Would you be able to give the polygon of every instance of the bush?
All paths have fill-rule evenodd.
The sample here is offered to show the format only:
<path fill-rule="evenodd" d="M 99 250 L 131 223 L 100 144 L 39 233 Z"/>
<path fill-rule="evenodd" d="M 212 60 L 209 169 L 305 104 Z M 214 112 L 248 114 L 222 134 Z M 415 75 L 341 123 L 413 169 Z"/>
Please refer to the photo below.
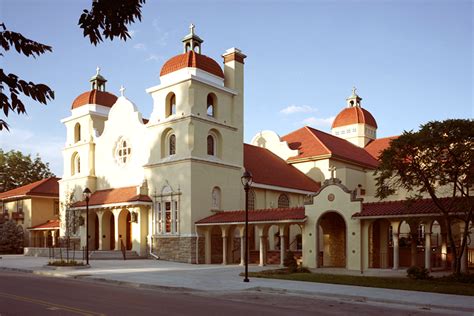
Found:
<path fill-rule="evenodd" d="M 425 269 L 427 268 L 422 268 L 417 266 L 413 266 L 407 269 L 407 275 L 410 279 L 423 280 L 429 279 L 433 278 L 429 275 L 429 270 Z"/>
<path fill-rule="evenodd" d="M 24 236 L 23 229 L 21 225 L 17 225 L 13 220 L 9 220 L 0 224 L 0 253 L 23 253 L 23 246 Z"/>
<path fill-rule="evenodd" d="M 474 284 L 474 274 L 465 273 L 462 273 L 458 274 L 454 274 L 440 278 L 440 280 L 450 282 L 457 282 L 461 283 Z"/>
<path fill-rule="evenodd" d="M 296 260 L 292 251 L 287 251 L 283 262 L 284 266 L 288 268 L 289 272 L 296 272 L 298 268 L 298 265 Z"/>
<path fill-rule="evenodd" d="M 54 261 L 51 261 L 47 264 L 50 266 L 61 266 L 65 267 L 70 266 L 84 266 L 84 263 L 75 261 L 76 260 L 68 260 L 70 261 L 62 260 L 58 260 Z"/>

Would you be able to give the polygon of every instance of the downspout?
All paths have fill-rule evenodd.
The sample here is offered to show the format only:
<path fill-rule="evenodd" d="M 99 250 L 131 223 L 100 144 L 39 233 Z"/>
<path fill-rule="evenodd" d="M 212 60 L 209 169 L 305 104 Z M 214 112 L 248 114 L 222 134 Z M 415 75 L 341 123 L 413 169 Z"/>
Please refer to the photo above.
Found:
<path fill-rule="evenodd" d="M 199 264 L 199 235 L 197 231 L 197 227 L 195 223 L 195 232 L 197 237 L 196 238 L 196 264 Z"/>
<path fill-rule="evenodd" d="M 155 259 L 159 261 L 160 257 L 153 253 L 153 238 L 155 226 L 155 213 L 154 208 L 155 202 L 153 202 L 153 204 L 151 208 L 152 214 L 152 225 L 150 237 L 150 248 L 149 255 Z"/>

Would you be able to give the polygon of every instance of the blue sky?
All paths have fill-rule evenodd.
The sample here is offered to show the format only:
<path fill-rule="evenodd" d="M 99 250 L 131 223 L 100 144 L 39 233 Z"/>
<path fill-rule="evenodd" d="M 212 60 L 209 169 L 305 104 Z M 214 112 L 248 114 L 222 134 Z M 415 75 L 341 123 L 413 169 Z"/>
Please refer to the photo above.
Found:
<path fill-rule="evenodd" d="M 133 38 L 126 42 L 115 40 L 92 46 L 82 35 L 77 23 L 82 10 L 89 7 L 91 1 L 29 0 L 0 0 L 0 19 L 10 29 L 21 33 L 27 37 L 52 46 L 54 51 L 35 59 L 24 57 L 10 50 L 2 59 L 2 67 L 6 73 L 14 73 L 27 80 L 45 83 L 55 90 L 55 101 L 43 106 L 23 97 L 28 109 L 28 116 L 11 114 L 7 119 L 12 132 L 0 132 L 0 147 L 5 150 L 15 149 L 41 156 L 58 176 L 62 175 L 62 150 L 65 140 L 65 129 L 59 120 L 70 115 L 70 106 L 76 96 L 89 89 L 89 78 L 94 75 L 96 66 L 101 66 L 102 74 L 108 79 L 107 90 L 117 95 L 122 84 L 126 87 L 126 96 L 138 106 L 145 118 L 152 112 L 152 100 L 144 89 L 158 84 L 161 66 L 169 58 L 182 52 L 181 38 L 187 34 L 190 22 L 196 24 L 196 33 L 204 39 L 203 53 L 222 63 L 222 52 L 231 47 L 239 47 L 247 56 L 245 67 L 245 139 L 248 143 L 259 130 L 271 129 L 282 135 L 307 125 L 329 132 L 331 119 L 341 111 L 354 84 L 363 100 L 361 105 L 369 110 L 377 120 L 379 137 L 397 135 L 432 120 L 473 117 L 473 3 L 467 0 L 425 1 L 249 1 L 160 1 L 148 0 L 143 9 L 143 20 L 131 26 Z"/>

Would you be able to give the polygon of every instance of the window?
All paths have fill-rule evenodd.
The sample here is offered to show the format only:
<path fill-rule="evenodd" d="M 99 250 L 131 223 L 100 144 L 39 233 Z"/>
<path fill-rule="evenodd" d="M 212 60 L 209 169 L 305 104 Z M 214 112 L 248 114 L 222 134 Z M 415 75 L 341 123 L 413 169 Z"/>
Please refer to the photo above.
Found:
<path fill-rule="evenodd" d="M 256 196 L 255 191 L 251 189 L 248 194 L 248 208 L 249 210 L 253 210 L 255 209 L 256 201 Z"/>
<path fill-rule="evenodd" d="M 76 143 L 80 141 L 81 139 L 81 127 L 79 123 L 76 123 L 74 129 L 74 142 Z"/>
<path fill-rule="evenodd" d="M 215 141 L 213 136 L 209 135 L 207 137 L 207 154 L 213 156 L 215 155 Z"/>
<path fill-rule="evenodd" d="M 171 115 L 177 114 L 176 113 L 176 97 L 174 93 L 170 93 L 167 98 L 166 117 L 168 117 Z"/>
<path fill-rule="evenodd" d="M 122 137 L 117 143 L 115 153 L 115 158 L 117 163 L 122 166 L 126 164 L 130 160 L 131 156 L 131 149 L 130 142 L 126 139 Z"/>
<path fill-rule="evenodd" d="M 59 201 L 54 201 L 53 215 L 58 216 L 59 214 Z"/>
<path fill-rule="evenodd" d="M 80 173 L 80 157 L 78 153 L 76 152 L 75 151 L 71 157 L 71 175 L 75 175 Z"/>
<path fill-rule="evenodd" d="M 23 213 L 23 200 L 18 200 L 16 203 L 16 209 L 17 213 Z"/>
<path fill-rule="evenodd" d="M 279 198 L 278 199 L 278 208 L 289 208 L 289 199 L 287 195 L 285 194 L 280 194 Z"/>
<path fill-rule="evenodd" d="M 207 115 L 211 117 L 215 117 L 215 100 L 216 98 L 214 94 L 210 93 L 207 97 Z"/>
<path fill-rule="evenodd" d="M 222 209 L 221 208 L 221 191 L 219 187 L 214 187 L 212 191 L 212 197 L 211 195 L 212 201 L 211 209 L 216 210 Z"/>
<path fill-rule="evenodd" d="M 169 138 L 169 155 L 175 155 L 176 153 L 176 137 L 173 133 Z"/>
<path fill-rule="evenodd" d="M 173 192 L 170 186 L 165 186 L 162 191 L 161 195 L 156 196 L 158 202 L 155 202 L 154 212 L 155 223 L 154 230 L 154 234 L 179 234 L 179 200 L 180 192 Z"/>

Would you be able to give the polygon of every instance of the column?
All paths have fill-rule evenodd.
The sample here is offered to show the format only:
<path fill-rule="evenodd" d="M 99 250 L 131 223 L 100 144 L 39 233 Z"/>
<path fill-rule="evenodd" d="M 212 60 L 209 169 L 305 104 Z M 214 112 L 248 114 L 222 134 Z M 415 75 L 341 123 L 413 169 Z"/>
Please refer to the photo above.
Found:
<path fill-rule="evenodd" d="M 48 244 L 48 231 L 43 231 L 43 237 L 44 247 L 46 248 Z"/>
<path fill-rule="evenodd" d="M 113 211 L 114 221 L 114 226 L 115 250 L 117 251 L 121 251 L 121 241 L 119 229 L 119 218 L 120 210 L 115 210 Z"/>
<path fill-rule="evenodd" d="M 228 249 L 227 251 L 228 240 L 227 236 L 222 236 L 223 247 L 222 262 L 223 265 L 227 265 L 227 257 Z"/>
<path fill-rule="evenodd" d="M 467 259 L 468 246 L 466 246 L 466 250 L 465 248 L 461 257 L 460 270 L 463 273 L 467 273 Z"/>
<path fill-rule="evenodd" d="M 104 239 L 103 237 L 104 233 L 102 225 L 102 220 L 104 212 L 102 210 L 99 210 L 98 212 L 97 210 L 98 222 L 99 227 L 98 228 L 99 232 L 98 236 L 99 240 L 99 250 L 104 250 Z"/>
<path fill-rule="evenodd" d="M 393 234 L 393 270 L 395 270 L 399 269 L 399 233 L 394 231 Z"/>
<path fill-rule="evenodd" d="M 280 226 L 279 232 L 280 242 L 280 267 L 284 267 L 285 252 L 286 248 L 285 241 L 285 228 L 284 226 Z"/>
<path fill-rule="evenodd" d="M 431 271 L 431 233 L 425 232 L 425 268 L 430 271 Z"/>
<path fill-rule="evenodd" d="M 245 255 L 245 237 L 244 235 L 243 237 L 241 232 L 240 241 L 240 255 L 241 261 L 240 259 L 240 264 L 242 267 L 245 263 L 244 257 Z"/>
<path fill-rule="evenodd" d="M 446 269 L 447 267 L 447 234 L 445 233 L 441 233 L 441 264 L 443 269 Z"/>
<path fill-rule="evenodd" d="M 204 234 L 205 238 L 205 263 L 207 264 L 211 264 L 211 233 L 212 227 L 207 227 Z"/>
<path fill-rule="evenodd" d="M 409 265 L 414 266 L 418 265 L 417 264 L 417 243 L 418 235 L 416 231 L 416 233 L 410 232 L 411 236 L 411 264 Z"/>
<path fill-rule="evenodd" d="M 259 250 L 260 248 L 259 255 L 260 253 L 259 260 L 259 266 L 265 266 L 266 264 L 266 255 L 267 249 L 266 244 L 267 236 L 261 235 L 260 236 L 260 241 Z"/>
<path fill-rule="evenodd" d="M 56 245 L 56 230 L 53 230 L 52 233 L 52 247 L 55 247 Z"/>

